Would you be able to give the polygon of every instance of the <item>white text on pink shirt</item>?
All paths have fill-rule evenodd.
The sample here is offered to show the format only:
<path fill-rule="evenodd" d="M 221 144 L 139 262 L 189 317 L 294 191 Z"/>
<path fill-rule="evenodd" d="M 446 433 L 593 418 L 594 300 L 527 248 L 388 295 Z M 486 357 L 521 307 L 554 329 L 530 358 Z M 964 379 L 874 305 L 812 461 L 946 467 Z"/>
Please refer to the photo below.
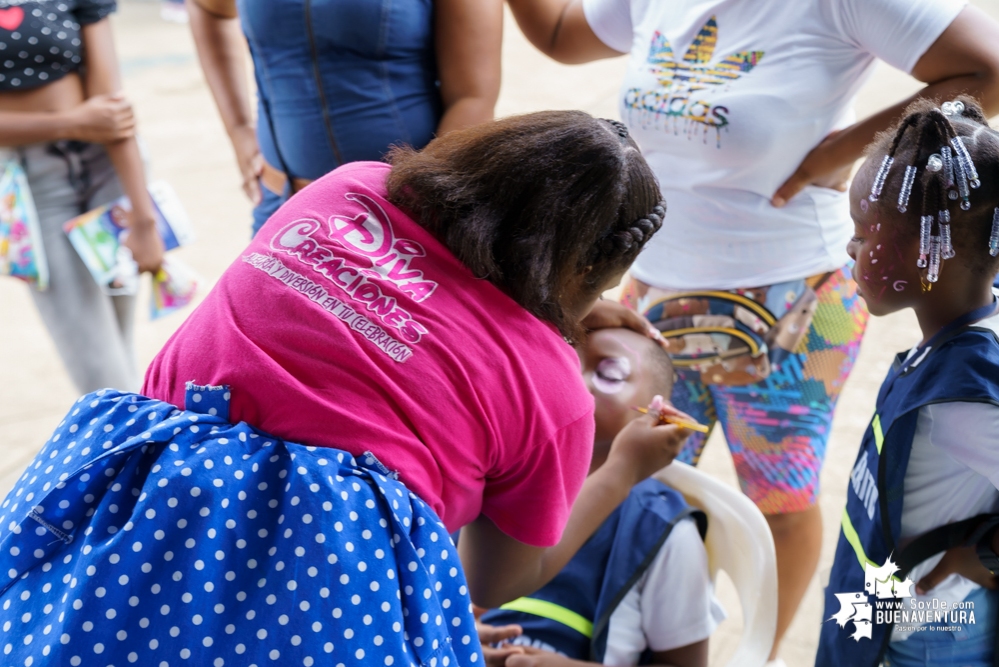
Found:
<path fill-rule="evenodd" d="M 422 271 L 412 268 L 412 259 L 425 256 L 425 250 L 417 242 L 396 237 L 387 216 L 374 200 L 362 194 L 348 193 L 344 198 L 361 204 L 367 211 L 350 218 L 334 215 L 327 222 L 329 239 L 348 252 L 336 253 L 324 244 L 322 224 L 312 217 L 295 220 L 284 227 L 271 239 L 270 246 L 273 250 L 294 256 L 314 269 L 378 317 L 384 324 L 398 331 L 403 339 L 416 344 L 429 330 L 399 305 L 396 297 L 384 293 L 378 283 L 382 281 L 393 283 L 402 292 L 417 302 L 422 302 L 434 293 L 438 283 L 426 279 Z"/>

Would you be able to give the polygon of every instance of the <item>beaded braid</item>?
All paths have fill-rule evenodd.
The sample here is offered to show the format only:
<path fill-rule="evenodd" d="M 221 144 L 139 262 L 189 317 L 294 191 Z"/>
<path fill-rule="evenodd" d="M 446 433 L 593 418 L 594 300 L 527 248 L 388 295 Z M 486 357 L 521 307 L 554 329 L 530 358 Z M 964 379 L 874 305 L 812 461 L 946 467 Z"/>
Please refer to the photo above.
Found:
<path fill-rule="evenodd" d="M 959 100 L 943 103 L 940 109 L 913 112 L 900 124 L 872 184 L 869 200 L 874 203 L 879 199 L 898 150 L 908 131 L 912 129 L 919 132 L 912 164 L 906 166 L 898 196 L 897 208 L 899 212 L 905 213 L 920 166 L 925 168 L 926 175 L 923 181 L 922 211 L 920 217 L 920 234 L 918 267 L 927 269 L 928 290 L 938 280 L 943 261 L 955 257 L 951 233 L 951 215 L 948 202 L 960 200 L 959 207 L 965 211 L 970 209 L 970 190 L 979 188 L 981 184 L 977 170 L 967 148 L 951 122 L 950 116 L 966 117 L 987 125 L 987 121 L 977 108 L 968 108 Z M 989 247 L 990 255 L 999 256 L 999 208 L 996 207 Z M 928 156 L 924 162 L 920 159 L 921 147 L 933 142 L 940 146 L 939 151 Z"/>

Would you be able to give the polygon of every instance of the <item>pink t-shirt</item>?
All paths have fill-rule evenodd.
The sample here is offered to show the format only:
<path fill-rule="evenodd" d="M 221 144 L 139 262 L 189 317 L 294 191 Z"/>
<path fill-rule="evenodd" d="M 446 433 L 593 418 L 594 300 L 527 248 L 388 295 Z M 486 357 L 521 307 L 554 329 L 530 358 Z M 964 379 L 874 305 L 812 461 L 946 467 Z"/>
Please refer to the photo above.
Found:
<path fill-rule="evenodd" d="M 283 439 L 308 445 L 338 447 L 357 455 L 369 450 L 430 505 L 453 531 L 484 513 L 506 534 L 536 547 L 557 544 L 589 465 L 593 438 L 593 402 L 582 381 L 576 354 L 552 326 L 537 319 L 488 281 L 477 279 L 432 235 L 386 200 L 385 180 L 391 167 L 380 163 L 353 163 L 334 171 L 302 191 L 276 212 L 152 362 L 142 392 L 182 407 L 185 382 L 232 386 L 231 421 L 243 421 Z"/>

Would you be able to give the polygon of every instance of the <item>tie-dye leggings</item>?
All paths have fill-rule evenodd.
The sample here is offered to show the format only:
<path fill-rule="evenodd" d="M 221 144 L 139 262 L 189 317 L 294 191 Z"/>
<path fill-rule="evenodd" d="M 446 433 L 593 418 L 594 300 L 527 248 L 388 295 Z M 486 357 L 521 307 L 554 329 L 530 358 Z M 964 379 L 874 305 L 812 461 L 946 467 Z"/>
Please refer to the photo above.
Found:
<path fill-rule="evenodd" d="M 753 500 L 764 514 L 781 514 L 802 511 L 815 504 L 833 414 L 839 394 L 854 364 L 867 321 L 868 314 L 848 270 L 840 269 L 817 290 L 819 305 L 807 335 L 799 347 L 762 382 L 743 386 L 706 385 L 701 380 L 699 373 L 678 369 L 672 400 L 677 407 L 711 427 L 720 423 L 733 458 L 743 492 Z M 695 433 L 688 441 L 678 460 L 697 464 L 708 436 Z M 648 288 L 632 279 L 623 292 L 622 301 L 635 309 Z M 731 291 L 752 297 L 753 289 Z"/>

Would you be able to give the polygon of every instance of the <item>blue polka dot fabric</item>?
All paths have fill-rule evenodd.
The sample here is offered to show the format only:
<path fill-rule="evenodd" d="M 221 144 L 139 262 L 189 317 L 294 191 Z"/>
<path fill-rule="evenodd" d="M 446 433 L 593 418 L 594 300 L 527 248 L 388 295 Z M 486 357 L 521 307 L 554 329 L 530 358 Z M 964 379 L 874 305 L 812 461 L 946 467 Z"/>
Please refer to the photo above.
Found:
<path fill-rule="evenodd" d="M 228 423 L 228 389 L 188 386 L 187 411 L 142 396 L 105 390 L 79 400 L 0 507 L 0 662 L 4 665 L 169 666 L 355 665 L 443 667 L 483 664 L 467 589 L 455 547 L 438 516 L 369 454 L 356 459 L 344 451 L 283 442 L 245 424 Z"/>

